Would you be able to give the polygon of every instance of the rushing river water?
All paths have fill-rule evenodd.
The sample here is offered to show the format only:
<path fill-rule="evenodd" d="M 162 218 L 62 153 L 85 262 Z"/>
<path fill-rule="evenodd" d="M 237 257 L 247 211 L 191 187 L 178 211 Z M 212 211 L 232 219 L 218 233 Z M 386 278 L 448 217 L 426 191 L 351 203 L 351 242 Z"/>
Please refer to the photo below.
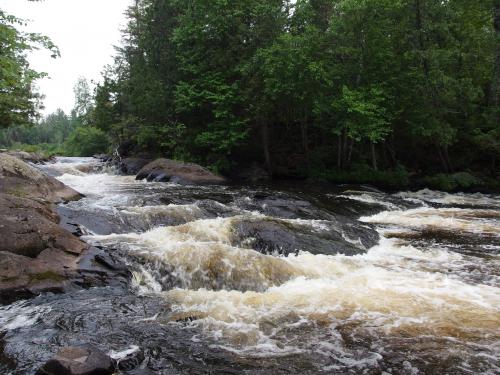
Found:
<path fill-rule="evenodd" d="M 150 374 L 204 373 L 299 374 L 498 374 L 500 370 L 500 197 L 480 194 L 448 194 L 428 190 L 387 194 L 365 187 L 339 187 L 335 189 L 313 186 L 238 187 L 234 186 L 191 187 L 165 183 L 149 183 L 119 174 L 90 158 L 63 158 L 42 168 L 87 197 L 60 207 L 63 215 L 81 226 L 85 241 L 119 255 L 132 271 L 132 282 L 123 290 L 111 287 L 79 292 L 72 296 L 44 296 L 0 309 L 1 346 L 18 362 L 4 367 L 13 374 L 30 372 L 59 345 L 85 340 L 96 343 L 120 360 L 134 357 L 121 368 L 124 373 Z"/>

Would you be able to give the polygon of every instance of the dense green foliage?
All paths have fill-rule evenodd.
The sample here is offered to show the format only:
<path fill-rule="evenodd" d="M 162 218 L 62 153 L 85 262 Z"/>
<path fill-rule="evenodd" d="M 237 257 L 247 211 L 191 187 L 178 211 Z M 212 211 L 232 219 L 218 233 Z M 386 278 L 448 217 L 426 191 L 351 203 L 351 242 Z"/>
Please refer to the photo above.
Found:
<path fill-rule="evenodd" d="M 89 124 L 94 115 L 94 107 L 91 90 L 86 79 L 80 78 L 74 87 L 75 99 L 75 107 L 70 116 L 67 115 L 60 109 L 33 124 L 11 126 L 0 130 L 0 147 L 42 153 L 48 156 L 56 155 L 77 156 L 91 156 L 95 154 L 108 152 L 109 147 L 108 138 L 103 131 Z"/>
<path fill-rule="evenodd" d="M 97 87 L 93 124 L 106 132 L 125 153 L 149 152 L 196 160 L 225 170 L 259 161 L 277 176 L 320 176 L 333 180 L 387 180 L 387 175 L 376 171 L 385 169 L 398 180 L 407 181 L 407 171 L 422 173 L 451 173 L 462 170 L 481 170 L 494 175 L 500 150 L 500 134 L 498 118 L 499 40 L 499 2 L 495 0 L 474 1 L 454 0 L 439 2 L 428 0 L 255 0 L 216 1 L 138 0 L 128 11 L 129 23 L 115 65 L 106 70 L 104 83 Z M 362 173 L 367 179 L 355 178 Z"/>
<path fill-rule="evenodd" d="M 64 145 L 65 155 L 86 156 L 90 156 L 101 153 L 106 152 L 108 148 L 107 140 L 105 135 L 101 130 L 94 127 L 86 126 L 81 126 L 74 131 L 67 140 Z"/>
<path fill-rule="evenodd" d="M 46 37 L 39 34 L 23 32 L 21 28 L 27 22 L 6 13 L 0 9 L 0 147 L 4 147 L 34 152 L 41 152 L 49 155 L 62 154 L 78 156 L 88 156 L 94 153 L 107 151 L 108 147 L 107 137 L 101 130 L 88 126 L 93 115 L 94 107 L 93 95 L 86 80 L 81 77 L 75 86 L 75 107 L 70 118 L 61 109 L 39 121 L 39 111 L 42 107 L 42 96 L 35 90 L 34 85 L 36 80 L 46 76 L 44 72 L 37 72 L 30 67 L 27 58 L 28 53 L 39 48 L 47 49 L 54 58 L 59 56 L 59 52 L 56 46 Z"/>
<path fill-rule="evenodd" d="M 41 105 L 41 95 L 34 90 L 33 85 L 36 80 L 46 75 L 31 69 L 27 60 L 27 53 L 39 48 L 45 48 L 49 50 L 53 57 L 57 57 L 59 52 L 52 42 L 46 37 L 33 33 L 26 33 L 18 30 L 18 26 L 23 25 L 24 21 L 6 13 L 0 9 L 0 128 L 15 125 L 30 124 L 36 116 Z"/>
<path fill-rule="evenodd" d="M 50 114 L 34 125 L 30 125 L 12 126 L 8 128 L 0 130 L 0 147 L 31 152 L 38 152 L 50 156 L 55 155 L 78 156 L 91 156 L 95 154 L 107 152 L 109 147 L 106 135 L 103 131 L 94 127 L 83 125 L 82 120 L 74 110 L 71 116 L 67 116 L 61 109 L 54 113 Z"/>
<path fill-rule="evenodd" d="M 476 177 L 496 179 L 498 167 L 496 162 L 500 154 L 499 98 L 500 78 L 500 0 L 465 1 L 397 0 L 134 0 L 128 11 L 129 22 L 114 64 L 105 69 L 102 81 L 92 94 L 86 81 L 81 79 L 75 87 L 76 105 L 69 123 L 79 123 L 68 134 L 51 125 L 50 141 L 43 137 L 49 118 L 27 132 L 37 140 L 16 142 L 60 144 L 62 152 L 85 154 L 108 148 L 108 139 L 123 155 L 145 153 L 201 162 L 223 172 L 233 172 L 258 163 L 277 177 L 310 177 L 339 182 L 371 182 L 390 187 L 403 186 L 413 179 L 438 187 L 456 188 L 481 185 Z M 18 64 L 18 76 L 14 80 L 26 89 L 36 76 L 25 64 L 25 54 L 36 41 L 53 48 L 48 40 L 33 35 L 23 37 L 11 24 L 18 21 L 2 14 L 0 34 L 2 46 L 14 45 L 13 54 L 5 56 Z M 34 112 L 34 95 L 15 95 L 1 86 L 0 94 L 21 100 L 19 106 L 2 99 L 2 125 L 16 125 L 10 132 L 28 131 L 23 126 Z"/>

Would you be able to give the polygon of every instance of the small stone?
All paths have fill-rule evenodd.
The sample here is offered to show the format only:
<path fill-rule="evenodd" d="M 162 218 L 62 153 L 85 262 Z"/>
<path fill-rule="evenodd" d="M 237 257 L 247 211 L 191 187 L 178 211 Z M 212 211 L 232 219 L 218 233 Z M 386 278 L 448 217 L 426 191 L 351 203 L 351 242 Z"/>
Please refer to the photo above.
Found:
<path fill-rule="evenodd" d="M 115 367 L 112 359 L 107 355 L 94 346 L 90 345 L 81 345 L 83 346 L 66 347 L 62 348 L 53 359 L 49 360 L 38 372 L 37 375 L 112 375 Z"/>

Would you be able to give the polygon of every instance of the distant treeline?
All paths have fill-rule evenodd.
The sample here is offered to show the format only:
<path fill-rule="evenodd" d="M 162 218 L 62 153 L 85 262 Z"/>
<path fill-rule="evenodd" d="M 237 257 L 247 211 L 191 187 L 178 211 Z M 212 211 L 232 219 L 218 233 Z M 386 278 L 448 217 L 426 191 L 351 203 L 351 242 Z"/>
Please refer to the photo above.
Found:
<path fill-rule="evenodd" d="M 68 116 L 61 108 L 55 112 L 35 121 L 23 121 L 16 125 L 13 124 L 0 130 L 0 148 L 16 149 L 31 152 L 39 152 L 49 156 L 55 155 L 78 156 L 90 156 L 94 154 L 107 152 L 109 148 L 109 141 L 107 135 L 89 122 L 94 109 L 92 95 L 88 82 L 84 78 L 80 78 L 74 87 L 75 97 L 75 107 Z"/>
<path fill-rule="evenodd" d="M 4 129 L 0 129 L 0 148 L 14 149 L 32 152 L 38 152 L 48 156 L 58 155 L 75 156 L 90 156 L 108 151 L 109 143 L 105 134 L 97 128 L 90 126 L 84 126 L 78 118 L 66 115 L 61 109 L 47 116 L 34 125 L 28 125 L 12 126 Z"/>

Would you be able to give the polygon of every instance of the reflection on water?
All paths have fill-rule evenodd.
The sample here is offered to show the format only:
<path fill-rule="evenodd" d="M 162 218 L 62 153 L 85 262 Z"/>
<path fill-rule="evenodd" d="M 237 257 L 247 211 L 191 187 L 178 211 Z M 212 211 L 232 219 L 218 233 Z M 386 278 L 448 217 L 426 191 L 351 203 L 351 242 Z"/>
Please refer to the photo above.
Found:
<path fill-rule="evenodd" d="M 192 342 L 207 342 L 211 348 L 226 351 L 243 360 L 257 358 L 278 373 L 287 368 L 294 373 L 318 373 L 492 373 L 499 372 L 500 306 L 500 200 L 499 196 L 476 194 L 448 194 L 427 190 L 389 195 L 371 190 L 308 191 L 305 186 L 301 193 L 231 186 L 193 187 L 140 181 L 105 170 L 92 159 L 69 159 L 44 167 L 65 183 L 86 195 L 82 201 L 70 203 L 61 209 L 86 229 L 85 241 L 124 253 L 134 273 L 131 287 L 134 292 L 159 300 L 166 310 L 154 323 L 159 326 L 177 326 L 192 333 Z M 5 329 L 35 322 L 18 316 L 0 320 Z"/>

